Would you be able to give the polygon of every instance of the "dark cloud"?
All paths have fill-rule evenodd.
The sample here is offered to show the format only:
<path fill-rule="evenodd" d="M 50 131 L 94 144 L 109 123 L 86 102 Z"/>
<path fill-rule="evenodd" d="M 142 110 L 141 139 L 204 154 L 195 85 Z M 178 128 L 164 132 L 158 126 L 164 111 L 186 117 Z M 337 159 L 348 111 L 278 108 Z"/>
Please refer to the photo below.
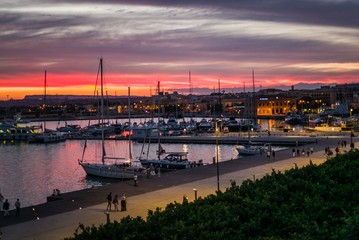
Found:
<path fill-rule="evenodd" d="M 223 0 L 219 1 L 215 0 L 136 0 L 105 0 L 100 2 L 102 3 L 140 5 L 156 6 L 179 7 L 210 8 L 225 11 L 223 17 L 235 18 L 239 18 L 251 16 L 252 19 L 265 20 L 273 20 L 287 22 L 297 22 L 311 24 L 318 24 L 340 26 L 359 27 L 359 18 L 357 17 L 359 9 L 359 1 L 319 0 L 314 1 L 308 0 L 299 0 L 295 1 L 281 0 Z M 95 0 L 74 0 L 64 0 L 62 1 L 72 3 L 76 2 L 83 3 L 99 3 Z"/>
<path fill-rule="evenodd" d="M 220 1 L 204 0 L 162 1 L 158 0 L 114 1 L 76 1 L 45 1 L 36 3 L 32 11 L 24 7 L 18 11 L 0 10 L 0 64 L 0 87 L 10 83 L 6 81 L 16 75 L 20 78 L 41 72 L 46 68 L 54 74 L 61 75 L 92 74 L 97 71 L 94 66 L 98 57 L 104 56 L 110 73 L 131 75 L 146 74 L 152 77 L 157 73 L 173 75 L 173 80 L 184 82 L 180 78 L 190 69 L 198 76 L 209 76 L 216 77 L 246 79 L 252 68 L 256 69 L 258 81 L 263 85 L 286 79 L 318 81 L 326 77 L 338 78 L 344 74 L 339 70 L 324 71 L 302 66 L 306 64 L 333 63 L 358 63 L 358 47 L 354 41 L 359 35 L 357 14 L 359 3 L 348 1 L 293 1 L 275 0 L 264 1 L 254 0 Z M 61 84 L 80 83 L 80 81 L 66 79 L 57 83 Z M 121 3 L 144 8 L 143 12 L 119 4 Z M 52 7 L 49 12 L 36 6 L 58 7 L 58 11 Z M 76 3 L 82 4 L 76 6 L 79 13 L 68 7 Z M 143 6 L 157 6 L 162 8 L 147 9 Z M 355 69 L 347 72 L 358 75 Z M 354 79 L 353 75 L 347 75 L 347 79 Z M 17 5 L 12 1 L 12 8 Z M 94 3 L 89 8 L 88 3 Z M 61 9 L 65 4 L 67 8 Z"/>

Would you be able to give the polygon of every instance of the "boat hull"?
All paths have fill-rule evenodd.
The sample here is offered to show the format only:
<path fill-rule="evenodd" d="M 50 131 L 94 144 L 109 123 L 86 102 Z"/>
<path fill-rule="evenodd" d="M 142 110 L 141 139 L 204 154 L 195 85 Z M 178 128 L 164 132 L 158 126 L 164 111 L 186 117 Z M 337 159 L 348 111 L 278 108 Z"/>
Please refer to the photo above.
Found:
<path fill-rule="evenodd" d="M 268 147 L 266 146 L 260 146 L 262 147 L 256 146 L 238 146 L 240 147 L 236 147 L 238 154 L 243 155 L 255 155 L 260 154 L 268 150 Z"/>
<path fill-rule="evenodd" d="M 342 128 L 343 127 L 332 126 L 334 127 L 325 127 L 317 126 L 315 127 L 307 127 L 306 129 L 313 131 L 324 132 L 338 132 L 338 133 L 343 131 Z"/>
<path fill-rule="evenodd" d="M 238 154 L 245 155 L 255 155 L 260 154 L 260 149 L 252 149 L 240 148 L 236 148 L 236 149 L 238 153 Z"/>
<path fill-rule="evenodd" d="M 132 167 L 122 168 L 118 167 L 115 165 L 97 164 L 83 163 L 79 163 L 82 167 L 88 176 L 89 175 L 100 177 L 116 179 L 133 179 L 135 174 L 138 176 L 144 175 L 142 176 L 146 176 L 147 169 L 146 169 L 139 167 Z"/>

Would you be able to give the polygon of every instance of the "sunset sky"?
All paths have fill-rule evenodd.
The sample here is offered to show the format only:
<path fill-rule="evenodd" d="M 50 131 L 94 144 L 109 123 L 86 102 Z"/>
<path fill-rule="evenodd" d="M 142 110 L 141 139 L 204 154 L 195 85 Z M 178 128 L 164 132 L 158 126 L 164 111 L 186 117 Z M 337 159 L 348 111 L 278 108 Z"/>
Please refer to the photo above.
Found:
<path fill-rule="evenodd" d="M 253 68 L 257 87 L 272 87 L 302 83 L 322 83 L 326 84 L 359 82 L 359 1 L 347 0 L 220 0 L 105 0 L 99 1 L 81 0 L 0 0 L 0 99 L 18 99 L 31 94 L 44 94 L 44 71 L 47 70 L 47 94 L 81 94 L 92 95 L 96 78 L 99 58 L 104 57 L 104 67 L 107 90 L 110 95 L 127 95 L 127 87 L 131 87 L 133 95 L 150 95 L 150 87 L 154 90 L 158 80 L 167 91 L 177 91 L 181 93 L 188 93 L 188 72 L 191 71 L 194 93 L 214 91 L 220 78 L 221 86 L 228 92 L 238 92 L 243 90 L 243 84 L 251 88 Z"/>

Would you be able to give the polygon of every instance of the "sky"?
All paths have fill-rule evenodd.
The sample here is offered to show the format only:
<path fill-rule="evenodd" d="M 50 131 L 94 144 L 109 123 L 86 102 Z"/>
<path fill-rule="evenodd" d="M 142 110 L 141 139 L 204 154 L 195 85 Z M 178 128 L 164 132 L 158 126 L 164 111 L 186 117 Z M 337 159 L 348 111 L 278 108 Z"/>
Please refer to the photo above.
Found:
<path fill-rule="evenodd" d="M 359 70 L 359 1 L 355 0 L 217 0 L 82 0 L 0 0 L 0 99 L 20 99 L 27 95 L 44 94 L 44 72 L 47 71 L 47 94 L 74 94 L 93 95 L 97 76 L 99 59 L 103 58 L 106 91 L 108 95 L 126 95 L 129 86 L 133 95 L 149 96 L 154 93 L 158 80 L 164 90 L 188 94 L 189 82 L 189 70 L 194 93 L 214 92 L 219 86 L 227 92 L 240 92 L 252 88 L 252 70 L 254 74 L 256 90 L 263 88 L 274 88 L 282 85 L 289 86 L 300 83 L 340 84 L 358 82 Z"/>

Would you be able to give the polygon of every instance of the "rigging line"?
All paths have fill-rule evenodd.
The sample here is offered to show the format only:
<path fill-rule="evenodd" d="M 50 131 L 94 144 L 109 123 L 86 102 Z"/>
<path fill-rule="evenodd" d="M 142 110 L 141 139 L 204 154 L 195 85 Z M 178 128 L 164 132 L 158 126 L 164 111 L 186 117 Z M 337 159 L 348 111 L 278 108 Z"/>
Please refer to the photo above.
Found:
<path fill-rule="evenodd" d="M 151 140 L 151 135 L 148 139 L 148 144 L 146 158 L 147 160 L 148 158 L 150 148 Z M 151 132 L 149 133 L 152 133 L 152 130 L 154 126 L 154 111 L 151 111 L 151 115 L 152 125 Z M 152 96 L 152 95 L 151 93 L 152 105 L 153 105 L 154 100 Z M 159 131 L 159 121 L 157 124 L 157 129 L 158 127 L 157 131 Z"/>
<path fill-rule="evenodd" d="M 98 95 L 97 94 L 97 99 L 96 96 L 96 95 L 98 80 L 100 72 L 100 64 L 99 62 L 97 73 L 95 85 L 93 96 L 95 100 L 96 99 L 96 101 L 98 99 Z M 89 119 L 88 124 L 89 127 L 91 122 L 91 117 Z M 92 113 L 91 111 L 90 113 L 90 117 L 91 115 Z"/>

